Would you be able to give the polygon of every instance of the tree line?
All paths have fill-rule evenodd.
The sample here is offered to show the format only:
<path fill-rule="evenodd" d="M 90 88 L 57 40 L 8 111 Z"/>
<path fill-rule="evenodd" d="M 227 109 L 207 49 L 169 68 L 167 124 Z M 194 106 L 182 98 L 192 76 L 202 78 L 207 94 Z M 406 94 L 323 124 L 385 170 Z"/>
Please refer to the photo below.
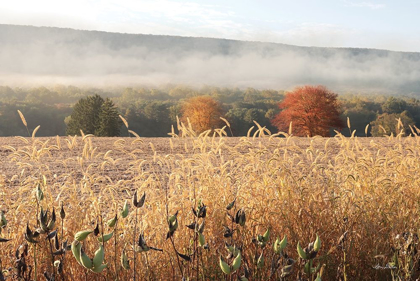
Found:
<path fill-rule="evenodd" d="M 14 88 L 0 85 L 0 136 L 27 135 L 26 128 L 22 127 L 17 111 L 19 109 L 25 114 L 30 130 L 41 124 L 37 136 L 45 136 L 75 134 L 80 133 L 78 129 L 72 125 L 72 113 L 77 112 L 90 112 L 86 103 L 77 110 L 81 101 L 97 96 L 101 106 L 94 114 L 89 117 L 95 124 L 89 132 L 98 135 L 125 135 L 123 122 L 116 116 L 120 115 L 128 121 L 130 129 L 145 137 L 165 137 L 171 130 L 171 126 L 176 124 L 177 116 L 186 122 L 185 117 L 190 114 L 186 110 L 185 105 L 193 98 L 201 97 L 210 98 L 218 105 L 218 113 L 229 122 L 234 136 L 242 136 L 247 134 L 249 128 L 255 125 L 253 120 L 275 133 L 279 127 L 273 120 L 283 111 L 279 106 L 290 92 L 266 89 L 262 90 L 250 88 L 245 89 L 212 87 L 208 86 L 199 88 L 177 85 L 169 85 L 161 88 L 138 87 L 126 88 L 80 88 L 73 86 L 62 86 L 27 88 Z M 398 133 L 398 119 L 403 123 L 407 134 L 411 133 L 408 125 L 420 127 L 420 103 L 416 95 L 404 97 L 375 94 L 366 95 L 362 94 L 341 94 L 336 98 L 339 105 L 340 120 L 344 123 L 349 116 L 352 130 L 356 130 L 356 136 L 378 136 L 391 132 Z M 113 122 L 116 118 L 114 126 L 119 128 L 113 132 L 106 132 L 106 122 Z M 217 117 L 216 125 L 223 126 L 223 121 Z M 349 129 L 343 129 L 342 134 L 350 135 Z M 105 116 L 114 116 L 105 120 Z"/>

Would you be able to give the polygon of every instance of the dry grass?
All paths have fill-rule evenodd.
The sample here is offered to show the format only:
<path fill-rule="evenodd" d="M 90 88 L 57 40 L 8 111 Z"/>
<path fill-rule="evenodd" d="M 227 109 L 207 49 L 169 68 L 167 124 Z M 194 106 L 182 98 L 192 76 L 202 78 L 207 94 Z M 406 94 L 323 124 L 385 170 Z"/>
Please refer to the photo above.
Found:
<path fill-rule="evenodd" d="M 59 212 L 61 201 L 67 214 L 63 222 L 57 214 L 58 241 L 68 240 L 70 245 L 77 231 L 94 229 L 98 221 L 101 235 L 114 231 L 104 223 L 118 214 L 116 235 L 105 244 L 105 262 L 109 266 L 101 273 L 93 273 L 77 263 L 71 252 L 64 254 L 62 275 L 52 268 L 52 260 L 59 260 L 62 256 L 51 256 L 49 241 L 42 234 L 36 254 L 38 280 L 44 279 L 43 273 L 56 274 L 56 280 L 127 280 L 133 277 L 133 238 L 137 240 L 139 233 L 143 233 L 147 244 L 163 250 L 136 254 L 136 280 L 180 280 L 182 271 L 184 276 L 194 280 L 224 279 L 233 280 L 243 274 L 246 266 L 252 280 L 279 280 L 282 269 L 287 261 L 286 255 L 296 261 L 289 279 L 313 280 L 316 276 L 303 273 L 304 263 L 297 254 L 296 247 L 298 240 L 303 247 L 320 235 L 322 245 L 313 262 L 313 266 L 324 265 L 322 280 L 393 280 L 409 280 L 418 278 L 417 234 L 419 230 L 420 194 L 420 137 L 350 138 L 345 137 L 304 139 L 286 135 L 282 138 L 270 136 L 265 130 L 248 138 L 213 137 L 204 133 L 196 138 L 188 136 L 154 140 L 136 138 L 103 139 L 90 136 L 61 138 L 4 138 L 0 202 L 8 223 L 2 230 L 1 237 L 13 240 L 0 244 L 1 265 L 6 277 L 13 278 L 16 261 L 15 250 L 28 243 L 28 253 L 24 261 L 34 280 L 34 245 L 26 242 L 24 235 L 27 222 L 32 230 L 37 228 L 37 202 L 35 192 L 38 183 L 45 197 L 38 203 L 46 210 Z M 242 248 L 242 264 L 238 271 L 230 275 L 223 274 L 219 266 L 219 255 L 226 256 L 225 242 L 233 243 Z M 204 235 L 209 250 L 199 247 L 196 233 L 185 226 L 194 221 L 201 223 L 205 219 Z M 230 212 L 233 216 L 242 208 L 247 216 L 244 227 L 231 222 L 226 214 L 226 206 L 236 198 L 236 203 Z M 277 237 L 281 238 L 287 234 L 288 244 L 281 256 L 274 255 L 272 246 Z M 178 211 L 178 226 L 172 238 L 167 240 L 168 217 Z M 91 258 L 100 244 L 92 234 L 83 243 L 86 252 Z M 130 203 L 135 191 L 140 195 L 147 193 L 144 206 L 137 209 Z M 206 205 L 207 215 L 204 219 L 194 217 L 191 207 L 198 209 L 199 199 Z M 269 227 L 271 235 L 264 248 L 251 241 L 259 235 L 265 233 Z M 130 269 L 126 270 L 119 264 L 123 248 L 130 263 Z M 121 218 L 120 213 L 125 200 L 129 201 L 130 211 L 126 218 Z M 231 238 L 224 238 L 224 226 L 237 229 Z M 280 262 L 276 271 L 272 274 L 272 260 Z M 194 261 L 186 262 L 176 252 L 189 256 Z M 256 262 L 262 254 L 265 261 L 262 266 Z M 139 221 L 135 225 L 136 212 Z"/>

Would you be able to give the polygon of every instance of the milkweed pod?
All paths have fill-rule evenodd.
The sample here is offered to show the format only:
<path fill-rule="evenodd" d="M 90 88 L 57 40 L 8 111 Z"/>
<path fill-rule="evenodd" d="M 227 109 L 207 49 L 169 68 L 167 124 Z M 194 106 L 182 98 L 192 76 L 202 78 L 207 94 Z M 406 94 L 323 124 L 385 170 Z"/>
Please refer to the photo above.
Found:
<path fill-rule="evenodd" d="M 205 238 L 203 234 L 199 232 L 198 235 L 199 239 L 199 243 L 202 248 L 205 244 Z"/>
<path fill-rule="evenodd" d="M 7 225 L 7 221 L 6 219 L 3 211 L 1 211 L 0 226 L 1 227 L 3 227 Z"/>
<path fill-rule="evenodd" d="M 96 273 L 99 273 L 103 271 L 107 266 L 107 264 L 102 264 L 97 267 L 94 267 L 90 270 Z"/>
<path fill-rule="evenodd" d="M 232 202 L 228 204 L 226 208 L 227 210 L 231 210 L 234 206 L 236 199 L 236 197 Z"/>
<path fill-rule="evenodd" d="M 86 230 L 84 231 L 80 231 L 75 234 L 75 239 L 78 241 L 82 241 L 86 239 L 88 235 L 92 233 L 93 231 Z"/>
<path fill-rule="evenodd" d="M 56 217 L 55 208 L 53 208 L 53 211 L 49 222 L 48 223 L 47 227 L 49 231 L 50 230 L 53 229 L 56 221 Z"/>
<path fill-rule="evenodd" d="M 47 210 L 45 213 L 44 211 L 42 207 L 41 207 L 39 215 L 39 219 L 40 227 L 41 228 L 43 232 L 48 232 L 47 221 Z"/>
<path fill-rule="evenodd" d="M 28 233 L 25 233 L 25 240 L 30 243 L 34 243 L 33 244 L 40 242 L 38 241 L 34 239 L 33 240 L 33 236 L 29 236 Z"/>
<path fill-rule="evenodd" d="M 280 249 L 280 251 L 284 250 L 287 245 L 287 237 L 286 234 L 282 240 L 281 240 L 279 245 Z"/>
<path fill-rule="evenodd" d="M 85 268 L 90 269 L 93 267 L 93 263 L 91 259 L 87 256 L 83 249 L 83 247 L 81 247 L 80 250 L 80 259 L 81 263 Z"/>
<path fill-rule="evenodd" d="M 99 249 L 96 251 L 93 260 L 93 266 L 94 268 L 98 268 L 102 263 L 104 259 L 104 249 L 102 245 L 100 245 Z"/>
<path fill-rule="evenodd" d="M 231 271 L 229 265 L 224 261 L 223 260 L 221 255 L 219 258 L 219 264 L 221 269 L 223 273 L 228 274 L 226 275 L 230 274 Z"/>
<path fill-rule="evenodd" d="M 107 221 L 107 225 L 110 227 L 114 227 L 117 221 L 117 215 L 116 213 L 115 217 Z"/>
<path fill-rule="evenodd" d="M 287 236 L 285 235 L 283 239 L 280 241 L 278 237 L 277 238 L 273 246 L 274 247 L 274 251 L 277 255 L 278 254 L 282 251 L 284 250 L 284 249 L 287 245 Z"/>
<path fill-rule="evenodd" d="M 321 264 L 319 263 L 316 268 L 312 268 L 311 271 L 312 274 L 318 272 L 321 268 Z"/>
<path fill-rule="evenodd" d="M 280 246 L 280 241 L 278 237 L 277 236 L 276 240 L 273 245 L 273 249 L 276 254 L 280 254 L 281 250 L 280 252 L 280 248 L 279 244 Z"/>
<path fill-rule="evenodd" d="M 102 240 L 102 236 L 98 236 L 98 241 L 102 243 L 102 242 L 106 242 L 108 241 L 112 238 L 113 234 L 113 232 L 109 232 L 111 233 L 105 234 L 104 233 L 103 238 Z"/>
<path fill-rule="evenodd" d="M 205 225 L 205 221 L 204 219 L 200 225 L 199 225 L 197 230 L 199 233 L 203 233 Z"/>
<path fill-rule="evenodd" d="M 304 267 L 304 271 L 308 276 L 310 273 L 310 262 L 309 261 L 305 263 Z"/>
<path fill-rule="evenodd" d="M 268 241 L 270 237 L 270 229 L 269 227 L 263 235 L 263 240 L 264 242 L 268 242 Z"/>
<path fill-rule="evenodd" d="M 235 216 L 235 222 L 243 227 L 245 225 L 246 219 L 245 211 L 243 209 L 242 207 L 242 209 L 238 210 Z"/>
<path fill-rule="evenodd" d="M 64 220 L 66 215 L 63 205 L 62 201 L 61 203 L 60 206 L 61 204 L 60 213 L 60 217 L 63 221 Z"/>
<path fill-rule="evenodd" d="M 121 263 L 122 267 L 126 270 L 130 269 L 129 262 L 127 255 L 125 254 L 125 250 L 123 250 L 121 256 Z"/>
<path fill-rule="evenodd" d="M 42 191 L 39 182 L 36 187 L 36 198 L 38 202 L 42 201 L 44 197 L 43 191 Z"/>
<path fill-rule="evenodd" d="M 290 275 L 292 271 L 293 267 L 293 264 L 289 264 L 291 265 L 287 265 L 283 267 L 281 271 L 281 276 L 279 277 L 284 278 Z"/>
<path fill-rule="evenodd" d="M 93 234 L 96 236 L 98 236 L 100 232 L 99 227 L 99 225 L 97 221 L 96 226 L 93 231 Z"/>
<path fill-rule="evenodd" d="M 174 232 L 178 227 L 178 222 L 177 218 L 178 210 L 175 214 L 170 217 L 169 217 L 168 221 L 169 229 L 170 232 Z"/>
<path fill-rule="evenodd" d="M 80 255 L 81 246 L 82 246 L 80 242 L 76 240 L 72 243 L 71 248 L 71 250 L 73 254 L 73 255 L 78 263 L 81 264 Z"/>
<path fill-rule="evenodd" d="M 136 190 L 133 196 L 132 202 L 135 207 L 137 207 L 138 203 L 137 196 L 137 190 Z"/>
<path fill-rule="evenodd" d="M 139 208 L 143 206 L 145 202 L 145 200 L 146 196 L 145 191 L 142 196 L 138 202 L 137 206 L 135 207 L 139 207 Z"/>
<path fill-rule="evenodd" d="M 322 281 L 320 274 L 318 272 L 317 277 L 315 280 L 316 281 Z"/>
<path fill-rule="evenodd" d="M 257 261 L 257 266 L 260 270 L 264 265 L 264 260 L 263 251 Z"/>
<path fill-rule="evenodd" d="M 302 249 L 299 242 L 298 242 L 297 246 L 297 250 L 298 254 L 302 259 L 306 260 L 307 258 L 306 252 Z"/>
<path fill-rule="evenodd" d="M 316 239 L 314 243 L 314 251 L 317 252 L 318 252 L 321 246 L 321 240 L 318 235 L 317 233 L 316 235 Z"/>
<path fill-rule="evenodd" d="M 234 271 L 238 270 L 241 264 L 241 253 L 239 252 L 237 256 L 235 258 L 232 264 L 232 271 Z"/>
<path fill-rule="evenodd" d="M 124 204 L 123 208 L 121 212 L 121 216 L 122 218 L 126 218 L 128 216 L 129 210 L 128 201 L 126 200 Z"/>

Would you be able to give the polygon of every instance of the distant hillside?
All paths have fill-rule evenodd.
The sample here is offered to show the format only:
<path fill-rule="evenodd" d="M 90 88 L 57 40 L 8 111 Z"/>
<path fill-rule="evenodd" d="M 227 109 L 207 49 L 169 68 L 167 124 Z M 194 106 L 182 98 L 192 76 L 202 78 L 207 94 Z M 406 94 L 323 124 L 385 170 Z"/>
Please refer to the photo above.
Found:
<path fill-rule="evenodd" d="M 234 40 L 170 36 L 126 34 L 44 27 L 0 25 L 0 85 L 25 83 L 46 84 L 62 83 L 69 84 L 107 85 L 112 84 L 120 85 L 150 83 L 155 84 L 167 83 L 201 85 L 230 86 L 287 89 L 300 84 L 323 84 L 334 90 L 342 92 L 350 91 L 391 93 L 398 94 L 420 93 L 420 53 L 407 53 L 368 49 L 301 47 L 282 44 L 238 41 Z"/>

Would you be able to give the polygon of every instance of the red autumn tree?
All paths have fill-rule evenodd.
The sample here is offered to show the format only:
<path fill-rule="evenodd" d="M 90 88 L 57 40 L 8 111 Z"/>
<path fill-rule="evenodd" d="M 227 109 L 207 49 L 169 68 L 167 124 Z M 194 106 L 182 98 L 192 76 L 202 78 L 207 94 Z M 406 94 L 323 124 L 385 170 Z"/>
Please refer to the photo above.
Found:
<path fill-rule="evenodd" d="M 182 120 L 186 123 L 188 118 L 194 130 L 199 133 L 203 132 L 209 129 L 214 129 L 219 127 L 223 124 L 221 119 L 219 118 L 223 116 L 223 110 L 221 104 L 212 98 L 207 96 L 198 96 L 189 99 L 185 101 L 182 107 Z"/>
<path fill-rule="evenodd" d="M 287 131 L 291 121 L 293 134 L 299 136 L 309 136 L 311 137 L 316 135 L 325 136 L 330 136 L 330 128 L 335 128 L 340 129 L 344 128 L 344 122 L 340 118 L 340 107 L 337 98 L 337 94 L 332 93 L 325 86 L 305 86 L 296 88 L 291 92 L 287 93 L 284 100 L 279 105 L 281 112 L 271 120 L 272 124 L 277 127 L 280 131 Z"/>

